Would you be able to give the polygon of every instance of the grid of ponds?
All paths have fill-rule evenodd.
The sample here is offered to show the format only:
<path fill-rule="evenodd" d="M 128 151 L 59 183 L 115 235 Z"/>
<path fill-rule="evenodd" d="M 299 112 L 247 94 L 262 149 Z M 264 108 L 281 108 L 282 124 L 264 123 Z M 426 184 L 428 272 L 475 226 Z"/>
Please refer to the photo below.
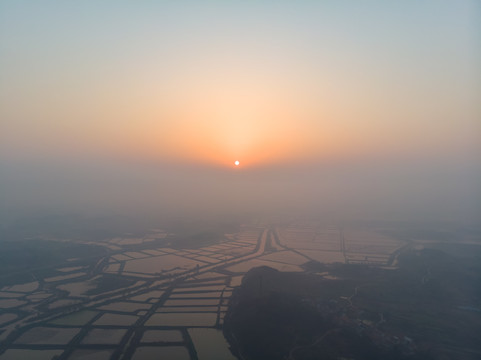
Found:
<path fill-rule="evenodd" d="M 326 262 L 347 261 L 354 259 L 378 259 L 382 262 L 401 246 L 399 242 L 382 236 L 351 231 L 344 234 L 334 227 L 321 228 L 311 224 L 295 223 L 282 228 L 246 227 L 238 234 L 226 234 L 223 242 L 195 249 L 179 249 L 152 246 L 145 249 L 155 236 L 143 239 L 115 238 L 105 244 L 112 253 L 93 269 L 81 264 L 60 267 L 37 281 L 0 288 L 0 324 L 5 329 L 0 335 L 3 346 L 0 350 L 0 360 L 19 359 L 100 359 L 110 360 L 137 359 L 234 359 L 222 334 L 222 326 L 233 289 L 241 284 L 243 275 L 253 267 L 264 265 L 283 271 L 303 271 L 302 265 L 312 259 Z M 121 284 L 116 287 L 109 286 L 108 280 Z M 159 231 L 158 237 L 166 237 L 165 233 Z"/>

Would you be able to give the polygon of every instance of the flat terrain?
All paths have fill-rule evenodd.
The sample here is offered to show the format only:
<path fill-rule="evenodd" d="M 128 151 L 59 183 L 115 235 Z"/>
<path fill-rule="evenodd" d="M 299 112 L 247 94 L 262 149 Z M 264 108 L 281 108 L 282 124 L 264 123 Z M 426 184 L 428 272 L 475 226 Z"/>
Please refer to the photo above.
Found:
<path fill-rule="evenodd" d="M 185 237 L 159 229 L 151 230 L 142 235 L 129 234 L 94 241 L 43 236 L 33 239 L 11 241 L 6 248 L 0 282 L 0 360 L 16 358 L 49 359 L 56 356 L 60 359 L 146 359 L 161 355 L 189 359 L 223 359 L 234 358 L 222 334 L 224 319 L 234 289 L 240 285 L 244 274 L 254 267 L 267 266 L 278 270 L 299 273 L 310 272 L 323 273 L 323 269 L 311 269 L 308 264 L 362 264 L 391 269 L 396 268 L 399 254 L 405 249 L 428 246 L 442 246 L 450 241 L 434 241 L 390 233 L 381 227 L 337 226 L 310 222 L 290 221 L 285 223 L 268 222 L 242 225 L 236 232 L 213 233 L 205 232 L 197 236 Z M 465 244 L 479 250 L 479 243 L 472 239 L 466 239 Z M 460 306 L 479 306 L 468 303 L 459 303 Z M 338 275 L 324 272 L 325 278 Z"/>

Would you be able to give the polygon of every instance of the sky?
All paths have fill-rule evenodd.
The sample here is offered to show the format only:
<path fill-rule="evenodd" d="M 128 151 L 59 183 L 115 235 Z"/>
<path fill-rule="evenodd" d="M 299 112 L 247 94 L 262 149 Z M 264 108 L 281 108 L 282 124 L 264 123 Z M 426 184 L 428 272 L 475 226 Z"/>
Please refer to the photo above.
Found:
<path fill-rule="evenodd" d="M 294 209 L 351 209 L 375 216 L 388 212 L 433 215 L 446 208 L 445 217 L 460 219 L 480 216 L 481 197 L 475 190 L 480 183 L 481 125 L 481 4 L 477 1 L 293 1 L 40 1 L 5 0 L 0 3 L 0 167 L 0 214 L 104 209 L 142 213 L 223 209 L 278 208 L 287 204 Z"/>

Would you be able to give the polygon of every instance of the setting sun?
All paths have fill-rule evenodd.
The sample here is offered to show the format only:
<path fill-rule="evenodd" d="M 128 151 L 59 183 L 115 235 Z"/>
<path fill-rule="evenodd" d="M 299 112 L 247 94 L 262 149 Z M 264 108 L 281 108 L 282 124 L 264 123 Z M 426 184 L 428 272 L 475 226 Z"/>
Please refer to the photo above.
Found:
<path fill-rule="evenodd" d="M 240 163 L 237 159 L 234 164 L 235 164 L 237 167 Z"/>

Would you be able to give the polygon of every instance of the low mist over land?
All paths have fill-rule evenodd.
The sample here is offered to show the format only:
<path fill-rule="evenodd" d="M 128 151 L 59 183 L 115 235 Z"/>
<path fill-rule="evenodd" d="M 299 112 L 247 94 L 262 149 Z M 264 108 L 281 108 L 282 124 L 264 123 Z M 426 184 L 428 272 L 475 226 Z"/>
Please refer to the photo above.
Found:
<path fill-rule="evenodd" d="M 380 159 L 376 160 L 294 164 L 290 163 L 259 167 L 222 168 L 197 164 L 152 163 L 84 161 L 60 162 L 44 161 L 11 163 L 4 161 L 2 175 L 2 217 L 4 222 L 27 216 L 40 216 L 52 214 L 81 214 L 87 216 L 119 215 L 148 220 L 159 220 L 163 218 L 193 220 L 217 217 L 226 218 L 242 215 L 291 215 L 300 214 L 331 218 L 335 220 L 370 219 L 410 221 L 455 221 L 469 224 L 479 220 L 481 197 L 477 187 L 481 182 L 481 171 L 475 160 L 457 159 L 442 161 L 423 159 L 416 161 Z"/>

